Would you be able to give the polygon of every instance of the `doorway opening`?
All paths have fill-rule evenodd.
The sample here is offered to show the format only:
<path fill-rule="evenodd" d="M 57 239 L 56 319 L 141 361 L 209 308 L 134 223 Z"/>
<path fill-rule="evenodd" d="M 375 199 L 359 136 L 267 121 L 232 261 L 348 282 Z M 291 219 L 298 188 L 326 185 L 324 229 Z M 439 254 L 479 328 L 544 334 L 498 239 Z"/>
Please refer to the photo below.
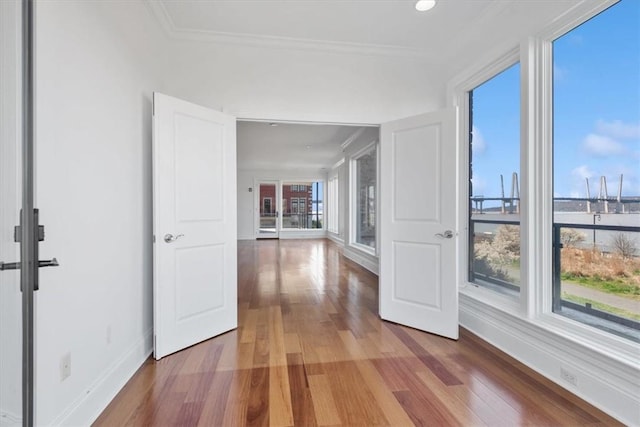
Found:
<path fill-rule="evenodd" d="M 345 149 L 367 129 L 373 129 L 377 139 L 378 126 L 303 122 L 273 122 L 239 119 L 237 125 L 238 239 L 243 240 L 278 238 L 317 238 L 332 235 L 343 241 L 346 230 L 347 176 L 344 172 L 340 183 L 339 176 L 346 167 L 344 163 Z"/>

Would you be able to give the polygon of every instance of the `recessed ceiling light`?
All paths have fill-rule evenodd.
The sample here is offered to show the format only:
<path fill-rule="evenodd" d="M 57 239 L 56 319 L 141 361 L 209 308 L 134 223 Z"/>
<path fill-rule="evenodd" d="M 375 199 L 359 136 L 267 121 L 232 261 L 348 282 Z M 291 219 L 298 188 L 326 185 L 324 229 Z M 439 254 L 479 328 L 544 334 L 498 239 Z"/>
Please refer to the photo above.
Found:
<path fill-rule="evenodd" d="M 269 126 L 274 127 L 278 126 L 278 124 L 276 123 L 269 123 Z"/>
<path fill-rule="evenodd" d="M 416 4 L 415 5 L 416 10 L 421 11 L 427 11 L 433 8 L 436 4 L 436 0 L 418 0 Z"/>

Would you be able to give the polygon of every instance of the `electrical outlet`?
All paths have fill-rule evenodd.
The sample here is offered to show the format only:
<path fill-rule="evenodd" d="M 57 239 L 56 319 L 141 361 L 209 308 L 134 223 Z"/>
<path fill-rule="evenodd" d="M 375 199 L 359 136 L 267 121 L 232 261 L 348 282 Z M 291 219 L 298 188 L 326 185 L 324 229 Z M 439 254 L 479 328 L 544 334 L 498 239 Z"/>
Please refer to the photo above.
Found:
<path fill-rule="evenodd" d="M 61 359 L 60 364 L 60 375 L 61 381 L 63 381 L 71 375 L 71 355 L 70 353 L 66 353 Z"/>
<path fill-rule="evenodd" d="M 578 380 L 576 374 L 563 368 L 561 368 L 560 375 L 562 379 L 571 384 L 575 386 L 579 385 L 578 384 Z"/>

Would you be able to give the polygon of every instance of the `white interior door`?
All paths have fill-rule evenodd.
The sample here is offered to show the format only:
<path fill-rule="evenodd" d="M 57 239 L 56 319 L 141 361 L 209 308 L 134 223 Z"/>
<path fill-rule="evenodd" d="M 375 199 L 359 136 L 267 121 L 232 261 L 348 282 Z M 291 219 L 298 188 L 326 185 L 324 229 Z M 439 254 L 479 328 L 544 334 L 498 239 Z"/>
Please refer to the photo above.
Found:
<path fill-rule="evenodd" d="M 456 254 L 458 241 L 455 229 L 456 217 L 457 162 L 456 158 L 457 136 L 457 111 L 452 109 L 394 121 L 381 125 L 381 194 L 384 204 L 381 210 L 380 291 L 380 315 L 383 319 L 454 339 L 458 339 L 458 300 Z"/>
<path fill-rule="evenodd" d="M 158 93 L 154 93 L 153 145 L 154 215 L 154 357 L 157 359 L 237 327 L 236 152 L 236 125 L 234 117 Z"/>

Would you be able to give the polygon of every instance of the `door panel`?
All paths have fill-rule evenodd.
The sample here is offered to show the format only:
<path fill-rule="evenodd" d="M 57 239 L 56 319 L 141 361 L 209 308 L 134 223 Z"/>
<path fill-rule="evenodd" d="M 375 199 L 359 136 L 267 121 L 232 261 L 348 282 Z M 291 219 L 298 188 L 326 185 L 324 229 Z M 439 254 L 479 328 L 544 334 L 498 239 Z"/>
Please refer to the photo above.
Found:
<path fill-rule="evenodd" d="M 1 1 L 0 6 L 0 95 L 0 173 L 0 262 L 12 263 L 20 261 L 20 247 L 14 240 L 14 226 L 20 222 L 22 183 L 20 177 L 21 149 L 19 100 L 20 96 L 20 78 L 18 72 L 21 59 L 20 55 L 19 24 L 21 20 L 20 3 L 13 1 Z M 18 426 L 22 424 L 23 399 L 21 374 L 23 361 L 22 320 L 22 308 L 20 286 L 21 275 L 19 269 L 0 271 L 0 426 Z"/>
<path fill-rule="evenodd" d="M 154 93 L 154 271 L 154 299 L 155 359 L 159 358 L 237 327 L 237 314 L 236 167 L 236 151 L 235 118 L 182 100 Z"/>
<path fill-rule="evenodd" d="M 383 319 L 452 338 L 458 339 L 458 302 L 456 258 L 457 240 L 454 230 L 456 214 L 456 111 L 449 110 L 417 116 L 381 125 L 381 193 L 388 209 L 381 210 L 380 314 Z M 446 230 L 453 231 L 449 239 Z"/>

